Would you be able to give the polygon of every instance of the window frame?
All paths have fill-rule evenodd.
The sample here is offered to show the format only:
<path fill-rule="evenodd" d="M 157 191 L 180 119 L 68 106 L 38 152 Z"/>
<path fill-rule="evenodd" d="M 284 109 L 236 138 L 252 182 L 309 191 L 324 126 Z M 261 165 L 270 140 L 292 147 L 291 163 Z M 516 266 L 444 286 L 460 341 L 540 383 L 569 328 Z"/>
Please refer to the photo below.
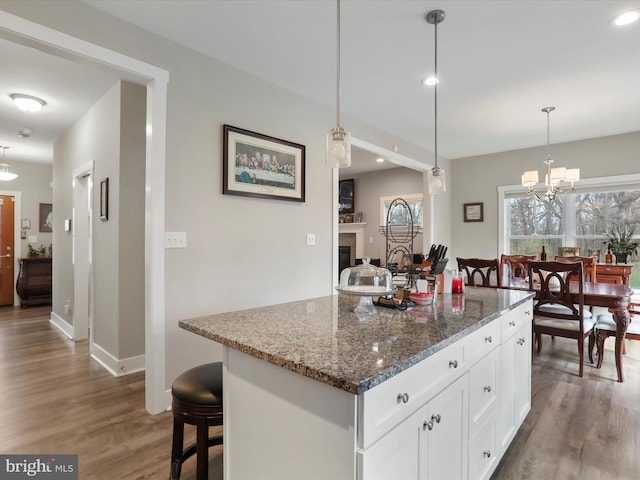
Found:
<path fill-rule="evenodd" d="M 409 194 L 389 196 L 379 197 L 380 209 L 380 226 L 386 226 L 387 218 L 387 212 L 388 208 L 393 201 L 399 198 L 403 200 L 409 205 L 418 203 L 422 203 L 422 218 L 420 223 L 415 222 L 414 227 L 424 227 L 424 195 L 421 193 L 415 193 L 413 194 Z"/>

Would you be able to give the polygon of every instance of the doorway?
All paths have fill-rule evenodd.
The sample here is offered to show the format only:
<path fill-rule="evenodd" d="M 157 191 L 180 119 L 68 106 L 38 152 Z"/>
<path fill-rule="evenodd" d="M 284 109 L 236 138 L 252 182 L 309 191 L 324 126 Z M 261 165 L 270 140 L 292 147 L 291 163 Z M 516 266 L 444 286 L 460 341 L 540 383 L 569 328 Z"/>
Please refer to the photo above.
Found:
<path fill-rule="evenodd" d="M 92 176 L 92 166 L 89 164 L 76 170 L 73 181 L 73 212 L 71 226 L 73 242 L 72 249 L 73 276 L 74 280 L 73 295 L 73 301 L 69 300 L 65 304 L 65 313 L 72 316 L 73 320 L 75 341 L 89 338 L 91 327 L 91 306 L 92 286 L 91 263 L 92 240 L 91 235 L 91 222 L 92 210 L 91 206 Z M 73 312 L 68 311 L 73 304 Z"/>
<path fill-rule="evenodd" d="M 0 10 L 0 36 L 33 48 L 39 48 L 49 53 L 90 62 L 141 79 L 147 86 L 147 130 L 145 200 L 145 359 L 146 368 L 145 383 L 145 407 L 151 413 L 160 413 L 168 408 L 170 400 L 166 397 L 165 358 L 164 253 L 165 179 L 165 157 L 168 72 L 158 67 L 30 21 Z"/>

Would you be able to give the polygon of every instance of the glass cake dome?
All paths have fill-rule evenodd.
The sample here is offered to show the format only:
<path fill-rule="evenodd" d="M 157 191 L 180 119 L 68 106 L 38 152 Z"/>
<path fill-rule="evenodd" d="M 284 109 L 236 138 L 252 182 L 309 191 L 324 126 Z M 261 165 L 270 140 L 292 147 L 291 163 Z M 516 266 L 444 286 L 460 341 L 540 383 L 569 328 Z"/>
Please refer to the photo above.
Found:
<path fill-rule="evenodd" d="M 341 293 L 362 296 L 361 301 L 354 311 L 357 313 L 376 313 L 371 297 L 376 296 L 387 296 L 392 295 L 395 291 L 392 282 L 392 273 L 387 269 L 374 266 L 370 264 L 370 257 L 363 257 L 363 264 L 353 267 L 349 267 L 342 270 L 340 277 L 340 284 L 336 289 Z"/>

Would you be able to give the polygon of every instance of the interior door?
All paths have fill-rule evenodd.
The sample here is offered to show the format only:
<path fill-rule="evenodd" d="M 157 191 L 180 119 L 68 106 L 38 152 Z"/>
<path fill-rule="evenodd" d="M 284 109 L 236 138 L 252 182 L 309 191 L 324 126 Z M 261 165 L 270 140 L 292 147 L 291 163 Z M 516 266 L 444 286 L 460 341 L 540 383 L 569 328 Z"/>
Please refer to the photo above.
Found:
<path fill-rule="evenodd" d="M 14 196 L 0 195 L 0 305 L 13 305 L 14 301 L 14 265 L 15 261 L 14 256 Z"/>

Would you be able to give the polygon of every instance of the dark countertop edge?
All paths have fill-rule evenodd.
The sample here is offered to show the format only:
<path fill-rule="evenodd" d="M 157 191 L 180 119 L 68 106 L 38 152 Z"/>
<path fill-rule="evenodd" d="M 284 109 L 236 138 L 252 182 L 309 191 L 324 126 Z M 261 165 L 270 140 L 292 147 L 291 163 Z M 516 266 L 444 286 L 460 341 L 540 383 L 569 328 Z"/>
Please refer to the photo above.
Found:
<path fill-rule="evenodd" d="M 465 337 L 499 317 L 533 298 L 535 293 L 531 292 L 516 302 L 511 303 L 509 307 L 490 315 L 443 341 L 430 347 L 374 376 L 356 383 L 335 376 L 282 358 L 250 347 L 195 327 L 189 323 L 189 320 L 182 320 L 178 322 L 179 327 L 212 340 L 246 354 L 320 382 L 356 395 L 361 394 L 369 390 L 431 356 L 441 350 Z"/>

